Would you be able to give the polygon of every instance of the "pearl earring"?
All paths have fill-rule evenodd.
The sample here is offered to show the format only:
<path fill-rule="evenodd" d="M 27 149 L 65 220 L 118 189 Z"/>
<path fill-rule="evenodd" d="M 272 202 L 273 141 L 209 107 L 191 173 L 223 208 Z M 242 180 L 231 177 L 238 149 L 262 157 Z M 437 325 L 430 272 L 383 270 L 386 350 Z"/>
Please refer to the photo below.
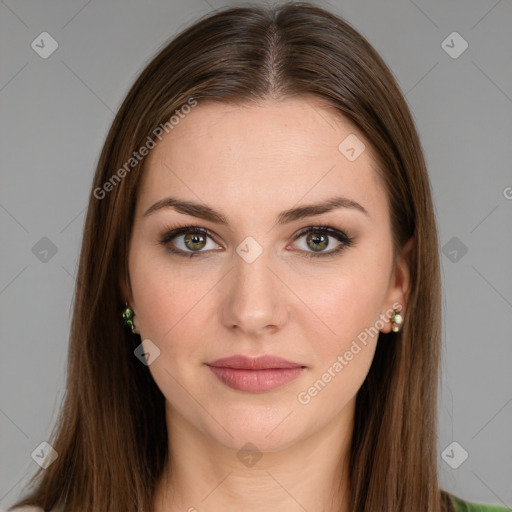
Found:
<path fill-rule="evenodd" d="M 394 332 L 399 332 L 403 323 L 403 316 L 401 315 L 399 310 L 393 310 L 393 315 L 390 319 L 392 324 L 392 326 L 391 330 Z"/>

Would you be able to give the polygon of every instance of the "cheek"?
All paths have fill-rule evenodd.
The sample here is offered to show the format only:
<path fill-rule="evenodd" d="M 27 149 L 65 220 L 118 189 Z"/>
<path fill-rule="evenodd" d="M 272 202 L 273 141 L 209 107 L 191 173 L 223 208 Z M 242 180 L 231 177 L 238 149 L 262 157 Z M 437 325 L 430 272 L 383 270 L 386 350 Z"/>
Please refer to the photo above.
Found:
<path fill-rule="evenodd" d="M 311 324 L 316 324 L 319 330 L 325 338 L 333 341 L 335 345 L 343 346 L 346 342 L 359 334 L 362 330 L 373 325 L 383 311 L 383 304 L 388 291 L 388 268 L 375 262 L 365 262 L 362 255 L 357 262 L 355 257 L 353 264 L 341 266 L 338 271 L 323 275 L 317 275 L 315 279 L 305 278 L 300 282 L 302 290 L 297 292 L 298 295 L 306 298 L 305 302 L 312 312 L 308 317 Z M 311 282 L 315 282 L 315 286 L 311 286 Z"/>
<path fill-rule="evenodd" d="M 188 275 L 182 275 L 183 265 L 173 264 L 172 259 L 166 256 L 163 249 L 151 250 L 139 250 L 135 247 L 130 253 L 129 265 L 130 269 L 130 276 L 137 319 L 143 335 L 147 337 L 159 339 L 184 317 L 194 302 L 194 298 L 199 294 L 196 281 L 192 273 Z"/>
<path fill-rule="evenodd" d="M 313 364 L 309 376 L 297 397 L 300 410 L 309 415 L 325 415 L 326 409 L 334 416 L 354 397 L 366 378 L 374 356 L 380 327 L 375 323 L 379 317 L 381 304 L 380 297 L 384 295 L 385 280 L 369 275 L 367 271 L 362 276 L 355 272 L 349 277 L 327 280 L 331 285 L 325 294 L 311 296 L 312 309 L 320 316 L 321 321 L 311 314 L 301 327 L 301 332 L 306 332 L 310 341 Z M 324 334 L 315 337 L 315 330 Z"/>
<path fill-rule="evenodd" d="M 321 399 L 343 401 L 354 394 L 362 383 L 369 369 L 374 355 L 379 329 L 374 327 L 378 308 L 378 302 L 375 297 L 375 290 L 369 285 L 364 286 L 354 278 L 345 280 L 329 293 L 322 303 L 322 307 L 318 309 L 320 318 L 328 328 L 323 327 L 322 332 L 329 332 L 329 335 L 319 336 L 311 347 L 315 363 L 312 368 L 312 381 L 320 379 L 319 387 L 328 383 L 328 389 Z M 309 337 L 314 342 L 313 333 L 319 322 L 316 318 L 310 320 L 316 327 L 309 329 Z M 302 330 L 308 330 L 304 325 Z"/>
<path fill-rule="evenodd" d="M 374 251 L 363 250 L 346 258 L 337 270 L 322 276 L 317 275 L 314 287 L 306 287 L 307 283 L 312 283 L 312 276 L 306 276 L 302 282 L 305 288 L 300 292 L 307 298 L 306 303 L 314 313 L 303 317 L 301 329 L 311 341 L 314 360 L 311 375 L 312 394 L 322 389 L 322 397 L 317 402 L 332 401 L 340 406 L 357 392 L 368 372 L 373 359 L 380 329 L 384 326 L 378 322 L 388 290 L 389 267 L 391 260 L 385 250 Z"/>
<path fill-rule="evenodd" d="M 185 373 L 196 364 L 202 364 L 205 359 L 205 333 L 216 322 L 215 305 L 211 303 L 215 286 L 223 286 L 218 277 L 207 265 L 180 263 L 175 263 L 164 255 L 153 256 L 144 251 L 133 252 L 130 257 L 130 274 L 136 314 L 135 323 L 140 331 L 142 339 L 149 339 L 161 349 L 161 355 L 150 368 L 153 374 L 164 367 L 174 374 Z"/>
<path fill-rule="evenodd" d="M 198 288 L 199 283 L 190 282 L 173 267 L 160 260 L 148 258 L 141 254 L 141 259 L 136 254 L 131 260 L 131 271 L 130 275 L 136 312 L 135 323 L 140 331 L 142 340 L 149 339 L 160 349 L 159 355 L 149 367 L 154 380 L 168 400 L 185 411 L 189 406 L 187 394 L 179 383 L 193 382 L 194 373 L 204 357 L 204 338 L 198 334 L 203 327 L 197 321 L 203 312 L 201 297 L 205 291 Z"/>

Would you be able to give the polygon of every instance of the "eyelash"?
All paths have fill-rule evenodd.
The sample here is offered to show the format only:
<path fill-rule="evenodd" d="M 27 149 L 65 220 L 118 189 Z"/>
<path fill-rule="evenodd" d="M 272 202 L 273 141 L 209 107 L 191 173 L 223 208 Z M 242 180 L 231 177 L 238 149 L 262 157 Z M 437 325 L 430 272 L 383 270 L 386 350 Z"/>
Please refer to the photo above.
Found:
<path fill-rule="evenodd" d="M 354 239 L 350 237 L 344 232 L 325 224 L 319 224 L 304 228 L 294 237 L 294 242 L 306 234 L 310 233 L 321 234 L 328 234 L 342 243 L 335 249 L 328 252 L 314 252 L 304 251 L 307 258 L 329 257 L 337 255 L 344 251 L 348 247 L 352 247 L 355 243 Z M 207 229 L 197 225 L 189 225 L 181 227 L 169 227 L 161 239 L 159 243 L 165 247 L 168 252 L 184 257 L 196 257 L 209 251 L 198 251 L 194 252 L 184 251 L 174 248 L 168 244 L 175 238 L 183 234 L 199 234 L 207 236 L 211 238 L 215 241 L 211 232 Z"/>

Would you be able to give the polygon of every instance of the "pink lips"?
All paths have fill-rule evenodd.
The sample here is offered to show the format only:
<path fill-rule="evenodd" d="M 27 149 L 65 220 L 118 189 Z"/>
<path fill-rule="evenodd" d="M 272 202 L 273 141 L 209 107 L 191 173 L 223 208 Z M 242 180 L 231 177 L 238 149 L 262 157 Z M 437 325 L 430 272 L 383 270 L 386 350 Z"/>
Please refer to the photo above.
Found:
<path fill-rule="evenodd" d="M 265 392 L 276 388 L 298 377 L 306 367 L 298 363 L 292 362 L 276 356 L 265 355 L 254 358 L 241 355 L 236 355 L 228 358 L 222 358 L 206 364 L 216 377 L 229 387 L 237 390 L 251 392 Z"/>

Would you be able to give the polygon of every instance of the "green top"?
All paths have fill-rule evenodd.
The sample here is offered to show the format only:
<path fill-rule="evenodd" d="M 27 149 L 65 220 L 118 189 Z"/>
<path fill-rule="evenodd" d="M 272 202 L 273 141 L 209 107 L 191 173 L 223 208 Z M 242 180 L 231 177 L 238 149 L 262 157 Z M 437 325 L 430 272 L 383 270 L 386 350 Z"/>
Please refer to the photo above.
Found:
<path fill-rule="evenodd" d="M 447 496 L 449 496 L 455 512 L 512 512 L 512 509 L 496 505 L 488 505 L 473 503 L 465 501 L 458 497 L 444 491 L 442 491 L 443 497 L 443 501 L 446 505 Z M 9 512 L 45 512 L 42 508 L 34 506 L 29 506 L 27 507 L 18 507 L 10 510 Z M 446 511 L 446 506 L 441 508 Z M 56 511 L 58 509 L 54 508 L 52 512 Z"/>
<path fill-rule="evenodd" d="M 450 497 L 453 504 L 456 512 L 501 512 L 512 511 L 512 509 L 508 508 L 498 505 L 488 505 L 468 502 L 450 493 Z"/>

